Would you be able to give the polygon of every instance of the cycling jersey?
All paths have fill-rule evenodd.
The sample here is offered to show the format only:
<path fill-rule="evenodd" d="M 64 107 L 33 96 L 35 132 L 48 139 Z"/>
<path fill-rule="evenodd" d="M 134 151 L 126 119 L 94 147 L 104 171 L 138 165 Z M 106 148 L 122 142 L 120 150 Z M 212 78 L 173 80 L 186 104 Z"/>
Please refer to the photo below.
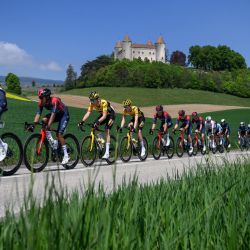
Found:
<path fill-rule="evenodd" d="M 223 133 L 225 133 L 227 129 L 227 134 L 230 134 L 230 128 L 228 123 L 223 123 L 225 124 L 221 123 L 221 125 Z"/>
<path fill-rule="evenodd" d="M 246 126 L 239 126 L 238 131 L 241 136 L 247 135 L 246 134 L 247 130 Z"/>
<path fill-rule="evenodd" d="M 135 115 L 138 115 L 138 117 L 144 117 L 144 115 L 142 111 L 136 106 L 131 106 L 131 111 L 127 111 L 125 108 L 123 111 L 123 115 L 129 115 L 133 117 L 135 117 Z"/>
<path fill-rule="evenodd" d="M 170 115 L 169 116 L 168 112 L 162 112 L 162 114 L 160 117 L 157 112 L 156 114 L 155 114 L 153 119 L 153 123 L 156 124 L 158 118 L 160 120 L 162 124 L 168 123 L 166 124 L 172 124 L 172 119 Z"/>
<path fill-rule="evenodd" d="M 248 128 L 246 132 L 248 133 L 246 134 L 250 136 L 250 128 Z"/>
<path fill-rule="evenodd" d="M 181 128 L 183 128 L 187 126 L 188 124 L 188 127 L 186 131 L 187 136 L 188 135 L 191 135 L 192 133 L 192 124 L 190 120 L 190 116 L 187 115 L 183 117 L 183 118 L 179 116 L 178 117 L 176 120 L 176 123 L 178 126 L 181 121 L 182 123 Z"/>
<path fill-rule="evenodd" d="M 199 130 L 200 130 L 200 126 L 202 126 L 201 131 L 203 133 L 205 133 L 205 122 L 203 118 L 204 117 L 199 116 L 197 120 L 193 119 L 192 118 L 192 123 L 195 123 L 197 125 L 196 129 Z"/>
<path fill-rule="evenodd" d="M 205 121 L 205 127 L 208 133 L 212 133 L 213 135 L 215 127 L 216 126 L 215 121 L 211 120 L 210 122 Z"/>
<path fill-rule="evenodd" d="M 223 129 L 220 123 L 215 123 L 215 133 L 218 134 L 216 133 L 220 133 L 224 130 Z"/>
<path fill-rule="evenodd" d="M 101 99 L 99 103 L 95 105 L 96 104 L 90 103 L 90 104 L 88 108 L 88 112 L 92 112 L 93 110 L 94 109 L 100 113 L 103 114 L 103 112 L 107 112 L 109 114 L 114 113 L 114 109 L 112 107 L 109 102 L 103 99 Z"/>
<path fill-rule="evenodd" d="M 50 97 L 50 100 L 48 104 L 42 104 L 42 100 L 39 101 L 38 107 L 37 114 L 41 114 L 43 110 L 43 108 L 45 108 L 50 111 L 52 112 L 50 113 L 63 114 L 67 109 L 67 108 L 61 100 L 60 98 L 56 97 Z"/>
<path fill-rule="evenodd" d="M 0 115 L 5 111 L 7 110 L 7 104 L 6 93 L 1 87 L 0 90 Z"/>

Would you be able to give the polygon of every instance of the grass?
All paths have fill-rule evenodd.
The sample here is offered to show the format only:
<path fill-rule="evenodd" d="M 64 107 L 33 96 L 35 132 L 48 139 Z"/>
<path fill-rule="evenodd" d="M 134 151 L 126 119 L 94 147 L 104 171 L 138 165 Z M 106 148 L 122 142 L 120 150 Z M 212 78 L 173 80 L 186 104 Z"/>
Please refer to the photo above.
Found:
<path fill-rule="evenodd" d="M 138 184 L 136 177 L 127 184 L 122 184 L 110 194 L 106 194 L 101 184 L 96 192 L 91 185 L 81 193 L 77 192 L 70 194 L 64 189 L 59 188 L 52 184 L 47 186 L 42 208 L 30 192 L 19 215 L 15 216 L 11 211 L 7 212 L 5 218 L 0 221 L 0 249 L 127 249 L 248 249 L 250 244 L 250 218 L 249 214 L 250 206 L 250 161 L 243 163 L 228 163 L 222 168 L 207 164 L 206 168 L 200 167 L 195 171 L 186 172 L 181 177 L 177 175 L 174 179 L 161 179 L 157 184 Z"/>
<path fill-rule="evenodd" d="M 118 88 L 112 87 L 95 87 L 91 88 L 75 89 L 62 93 L 67 94 L 88 96 L 90 91 L 96 91 L 100 93 L 101 97 L 105 98 L 111 101 L 121 103 L 125 99 L 130 98 L 134 103 L 136 105 L 141 106 L 139 107 L 156 105 L 160 103 L 165 105 L 178 104 L 207 104 L 224 105 L 228 105 L 243 106 L 250 107 L 250 98 L 242 98 L 230 95 L 225 94 L 206 91 L 186 89 L 161 89 L 139 88 L 128 88 L 122 87 Z"/>
<path fill-rule="evenodd" d="M 37 103 L 31 102 L 27 102 L 10 99 L 8 99 L 8 111 L 3 115 L 3 119 L 5 122 L 5 128 L 1 130 L 1 133 L 11 131 L 17 134 L 22 140 L 24 143 L 25 139 L 31 134 L 24 131 L 24 121 L 33 122 L 34 116 L 36 112 L 37 107 Z M 210 115 L 218 121 L 223 118 L 224 118 L 229 122 L 231 129 L 232 136 L 231 137 L 233 142 L 237 142 L 237 132 L 239 124 L 243 119 L 246 123 L 250 123 L 250 109 L 241 109 L 239 110 L 231 110 L 214 112 L 210 113 L 206 113 L 202 114 L 203 116 Z M 82 118 L 86 110 L 83 109 L 69 107 L 70 115 L 70 121 L 66 131 L 69 133 L 73 133 L 81 141 L 83 137 L 87 134 L 89 130 L 84 134 L 77 128 L 77 124 Z M 152 143 L 153 137 L 148 134 L 150 128 L 152 123 L 152 119 L 146 119 L 146 123 L 143 130 L 144 134 L 147 138 L 150 144 Z M 115 123 L 112 130 L 112 133 L 115 134 L 115 129 L 117 125 L 120 125 L 121 115 L 117 114 Z M 93 122 L 97 118 L 99 114 L 97 112 L 93 112 L 88 122 Z M 37 126 L 36 132 L 39 132 L 39 126 Z M 128 131 L 124 130 L 123 135 Z M 46 114 L 46 109 L 43 113 Z M 129 120 L 129 117 L 126 119 Z"/>

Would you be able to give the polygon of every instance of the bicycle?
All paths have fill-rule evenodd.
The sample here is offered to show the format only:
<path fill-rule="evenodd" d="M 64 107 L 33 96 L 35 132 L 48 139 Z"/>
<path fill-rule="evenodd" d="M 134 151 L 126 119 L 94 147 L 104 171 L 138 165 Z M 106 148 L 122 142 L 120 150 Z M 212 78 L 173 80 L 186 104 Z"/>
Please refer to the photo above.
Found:
<path fill-rule="evenodd" d="M 249 137 L 248 139 L 246 135 L 242 136 L 241 134 L 240 139 L 240 144 L 239 144 L 241 151 L 248 150 L 250 145 L 249 144 Z"/>
<path fill-rule="evenodd" d="M 179 129 L 180 133 L 176 141 L 176 152 L 178 157 L 182 157 L 185 151 L 190 156 L 192 156 L 193 153 L 190 153 L 190 145 L 186 139 L 184 137 L 184 133 L 185 133 L 184 129 Z"/>
<path fill-rule="evenodd" d="M 17 172 L 17 171 L 20 167 L 22 163 L 23 157 L 23 148 L 22 143 L 18 136 L 13 133 L 9 132 L 8 132 L 1 134 L 1 140 L 8 145 L 6 154 L 5 158 L 1 161 L 0 162 L 0 175 L 4 176 L 8 176 L 12 175 Z M 0 121 L 0 128 L 4 128 L 4 124 L 5 125 L 3 121 Z"/>
<path fill-rule="evenodd" d="M 137 156 L 141 161 L 145 161 L 148 155 L 148 144 L 147 140 L 143 135 L 143 139 L 145 150 L 145 155 L 141 156 L 141 145 L 139 142 L 139 140 L 137 140 L 131 136 L 131 134 L 132 132 L 130 127 L 128 127 L 128 130 L 127 135 L 122 138 L 119 147 L 119 151 L 120 157 L 123 162 L 127 162 L 131 159 L 132 155 Z"/>
<path fill-rule="evenodd" d="M 229 144 L 229 138 L 228 140 L 227 135 L 223 134 L 222 135 L 221 141 L 220 144 L 221 142 L 223 146 L 226 151 L 229 152 L 230 150 L 229 146 L 230 142 Z"/>
<path fill-rule="evenodd" d="M 32 172 L 40 172 L 47 166 L 49 159 L 49 148 L 51 149 L 52 157 L 52 161 L 55 162 L 59 160 L 61 162 L 64 155 L 62 147 L 58 140 L 58 146 L 56 150 L 51 147 L 46 137 L 47 125 L 42 122 L 38 123 L 41 127 L 40 133 L 36 133 L 31 135 L 26 141 L 24 147 L 24 162 L 27 168 Z M 73 169 L 77 164 L 79 160 L 79 144 L 77 138 L 72 134 L 67 133 L 64 137 L 67 147 L 67 151 L 70 157 L 69 163 L 62 165 L 66 169 Z M 27 130 L 32 124 L 25 122 L 25 130 Z M 57 130 L 51 129 L 52 132 L 57 132 Z"/>
<path fill-rule="evenodd" d="M 192 141 L 193 147 L 193 154 L 194 156 L 197 155 L 198 151 L 200 151 L 202 155 L 205 155 L 206 154 L 206 150 L 203 150 L 203 144 L 201 139 L 200 138 L 200 134 L 198 130 L 195 130 L 195 136 Z"/>
<path fill-rule="evenodd" d="M 169 144 L 167 147 L 165 144 L 164 136 L 164 132 L 160 129 L 156 129 L 158 132 L 156 137 L 154 138 L 152 148 L 152 154 L 155 160 L 156 158 L 156 160 L 160 159 L 161 155 L 165 156 L 164 155 L 166 152 L 167 156 L 169 159 L 173 157 L 174 153 L 174 149 L 175 149 L 174 145 L 174 141 L 172 137 L 170 135 L 169 138 Z"/>
<path fill-rule="evenodd" d="M 90 135 L 86 136 L 82 141 L 80 149 L 80 154 L 82 163 L 87 167 L 93 165 L 98 155 L 99 160 L 100 159 L 101 159 L 105 152 L 106 142 L 101 135 L 102 134 L 96 134 L 96 131 L 101 132 L 99 133 L 104 132 L 104 131 L 94 127 L 93 124 L 84 124 L 86 125 L 92 128 L 91 129 Z M 109 159 L 105 159 L 106 161 L 109 165 L 113 164 L 116 160 L 117 156 L 117 147 L 116 138 L 112 135 L 110 135 L 110 142 L 109 155 L 110 155 Z M 81 126 L 79 127 L 82 132 L 86 132 L 85 131 Z"/>

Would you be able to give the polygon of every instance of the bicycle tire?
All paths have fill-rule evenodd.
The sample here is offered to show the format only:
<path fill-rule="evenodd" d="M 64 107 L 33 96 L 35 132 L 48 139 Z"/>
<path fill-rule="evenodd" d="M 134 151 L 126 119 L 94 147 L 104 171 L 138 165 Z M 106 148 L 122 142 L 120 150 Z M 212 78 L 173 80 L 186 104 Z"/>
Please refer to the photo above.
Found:
<path fill-rule="evenodd" d="M 152 148 L 152 153 L 153 157 L 155 160 L 159 160 L 161 156 L 163 148 L 163 145 L 161 139 L 159 142 L 159 138 L 156 136 L 153 141 Z M 158 150 L 158 153 L 156 153 L 156 150 Z"/>
<path fill-rule="evenodd" d="M 83 140 L 81 144 L 80 151 L 80 155 L 82 163 L 87 167 L 91 166 L 95 162 L 97 155 L 97 147 L 96 142 L 94 139 L 93 147 L 91 151 L 91 152 L 93 155 L 92 157 L 88 157 L 90 158 L 88 162 L 86 158 L 83 157 L 86 157 L 85 151 L 84 148 L 86 143 L 86 153 L 90 152 L 90 149 L 92 137 L 90 136 L 86 136 Z M 85 156 L 84 155 L 85 153 Z"/>
<path fill-rule="evenodd" d="M 181 138 L 177 138 L 176 143 L 176 153 L 178 157 L 182 157 L 184 153 L 184 143 Z"/>
<path fill-rule="evenodd" d="M 24 161 L 26 168 L 35 173 L 40 172 L 46 167 L 49 159 L 49 148 L 47 140 L 45 140 L 42 146 L 46 147 L 45 148 L 45 156 L 44 161 L 43 161 L 41 166 L 34 166 L 38 164 L 36 162 L 38 159 L 38 155 L 36 151 L 35 155 L 31 158 L 31 163 L 30 161 L 28 157 L 29 157 L 28 147 L 29 147 L 31 142 L 35 139 L 36 141 L 36 145 L 34 146 L 37 146 L 37 144 L 41 139 L 41 135 L 39 134 L 32 134 L 26 141 L 24 147 Z M 34 163 L 35 161 L 35 165 L 33 165 Z"/>
<path fill-rule="evenodd" d="M 173 157 L 175 150 L 174 140 L 173 140 L 172 136 L 169 136 L 170 143 L 169 146 L 166 146 L 166 153 L 169 159 L 171 159 Z M 172 148 L 172 153 L 171 151 Z"/>
<path fill-rule="evenodd" d="M 119 152 L 120 158 L 123 162 L 127 162 L 131 159 L 132 153 L 132 145 L 131 140 L 128 144 L 128 137 L 126 136 L 122 138 L 119 146 Z M 127 153 L 128 153 L 128 156 L 126 157 L 125 158 L 123 154 L 124 152 L 123 147 L 125 148 Z"/>
<path fill-rule="evenodd" d="M 13 151 L 15 151 L 14 153 L 18 152 L 17 151 L 16 149 L 14 150 L 11 150 L 12 147 L 9 146 L 12 146 L 8 142 L 8 138 L 12 138 L 15 142 L 17 146 L 19 153 L 17 156 L 18 158 L 16 164 L 13 165 L 13 167 L 11 166 L 10 170 L 3 169 L 0 165 L 0 175 L 4 176 L 8 176 L 12 175 L 17 172 L 17 171 L 20 167 L 22 163 L 23 157 L 23 148 L 21 140 L 20 141 L 19 137 L 12 133 L 8 132 L 1 135 L 1 139 L 4 140 L 2 141 L 8 143 L 8 149 L 7 152 L 6 157 L 1 163 L 5 164 L 5 166 L 7 162 L 13 155 Z M 12 162 L 14 160 L 13 158 Z"/>
<path fill-rule="evenodd" d="M 145 161 L 147 159 L 148 153 L 148 143 L 146 137 L 143 136 L 144 145 L 145 149 L 145 155 L 143 156 L 141 156 L 141 144 L 139 144 L 139 148 L 137 156 L 138 156 L 138 157 L 141 161 Z"/>

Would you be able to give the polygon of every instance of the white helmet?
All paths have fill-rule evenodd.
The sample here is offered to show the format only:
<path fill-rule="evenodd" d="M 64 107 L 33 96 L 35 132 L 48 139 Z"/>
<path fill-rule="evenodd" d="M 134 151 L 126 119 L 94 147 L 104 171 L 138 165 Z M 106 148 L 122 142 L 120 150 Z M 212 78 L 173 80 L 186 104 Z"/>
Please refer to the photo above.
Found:
<path fill-rule="evenodd" d="M 206 121 L 210 122 L 212 118 L 210 117 L 212 116 L 207 116 L 206 119 Z"/>
<path fill-rule="evenodd" d="M 221 118 L 221 123 L 224 123 L 225 121 L 224 117 L 222 120 Z"/>
<path fill-rule="evenodd" d="M 250 124 L 248 124 L 248 128 L 250 128 Z"/>
<path fill-rule="evenodd" d="M 244 126 L 246 124 L 244 122 L 240 122 L 240 126 Z M 250 125 L 250 124 L 249 123 L 249 125 Z"/>

